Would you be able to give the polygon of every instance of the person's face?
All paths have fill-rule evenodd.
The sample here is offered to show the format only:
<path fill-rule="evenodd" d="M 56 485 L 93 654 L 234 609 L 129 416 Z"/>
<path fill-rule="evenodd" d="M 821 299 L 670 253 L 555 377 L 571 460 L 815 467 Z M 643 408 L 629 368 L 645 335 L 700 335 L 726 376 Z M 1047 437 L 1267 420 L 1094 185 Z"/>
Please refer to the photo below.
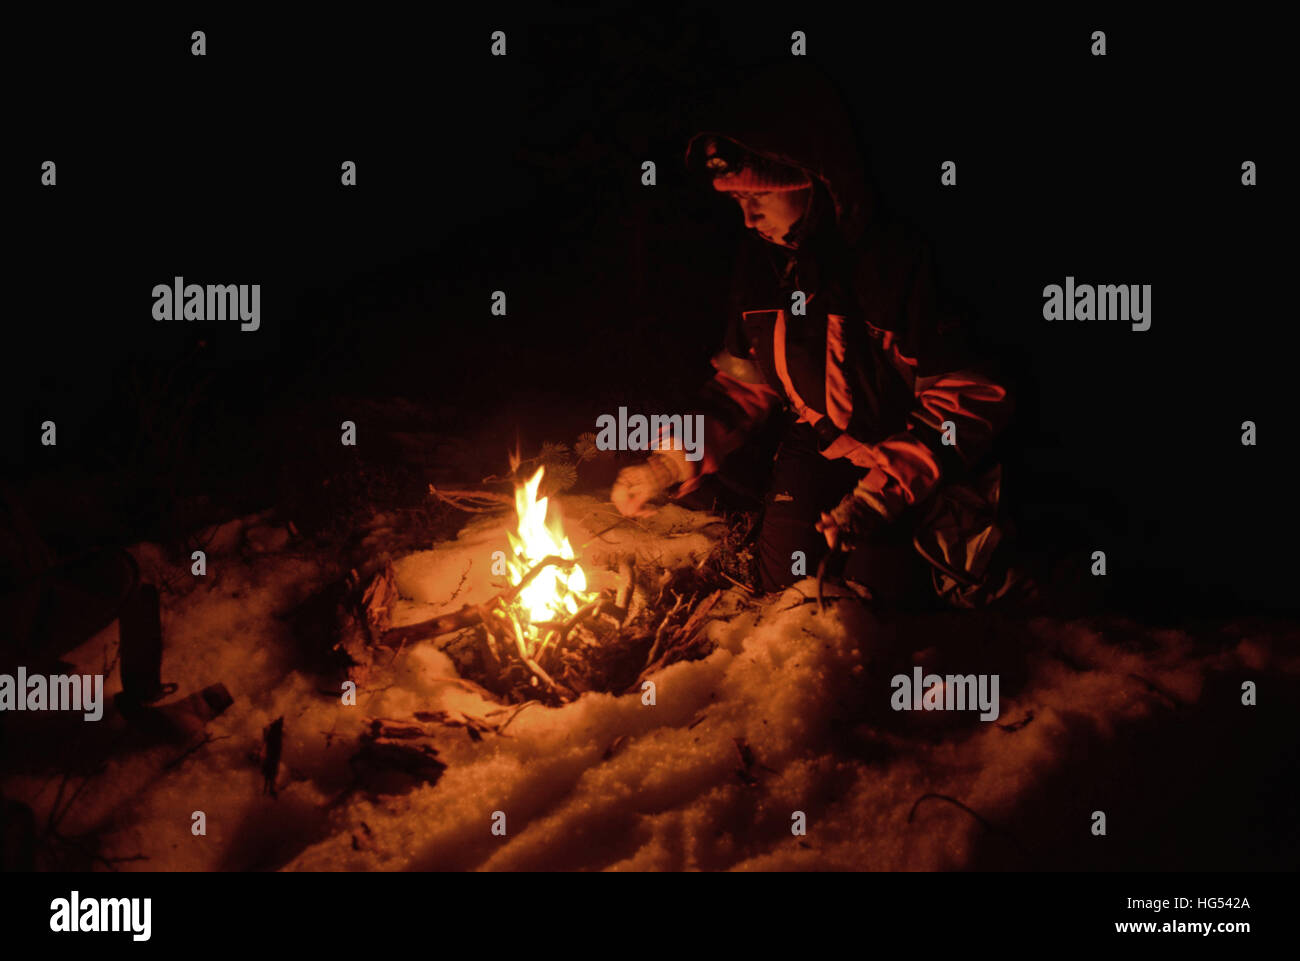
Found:
<path fill-rule="evenodd" d="M 804 214 L 807 208 L 811 192 L 810 187 L 791 191 L 751 192 L 729 191 L 728 193 L 741 207 L 746 228 L 752 229 L 771 242 L 784 245 L 784 239 L 787 233 Z"/>

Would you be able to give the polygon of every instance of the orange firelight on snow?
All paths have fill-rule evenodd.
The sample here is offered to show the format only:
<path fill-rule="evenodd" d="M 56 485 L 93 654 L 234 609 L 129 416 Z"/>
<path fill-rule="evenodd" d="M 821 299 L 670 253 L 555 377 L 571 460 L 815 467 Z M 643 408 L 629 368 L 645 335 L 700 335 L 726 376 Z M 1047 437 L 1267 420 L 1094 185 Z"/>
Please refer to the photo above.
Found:
<path fill-rule="evenodd" d="M 550 629 L 575 614 L 588 599 L 584 594 L 587 588 L 586 577 L 580 565 L 576 564 L 566 570 L 552 565 L 541 570 L 525 587 L 512 606 L 530 656 L 536 656 L 550 633 Z M 577 556 L 564 533 L 558 516 L 548 525 L 548 498 L 538 498 L 537 494 L 545 469 L 540 466 L 530 479 L 516 488 L 515 497 L 518 526 L 516 533 L 507 532 L 513 555 L 507 561 L 510 585 L 518 585 L 526 574 L 547 557 L 554 556 L 572 560 Z"/>

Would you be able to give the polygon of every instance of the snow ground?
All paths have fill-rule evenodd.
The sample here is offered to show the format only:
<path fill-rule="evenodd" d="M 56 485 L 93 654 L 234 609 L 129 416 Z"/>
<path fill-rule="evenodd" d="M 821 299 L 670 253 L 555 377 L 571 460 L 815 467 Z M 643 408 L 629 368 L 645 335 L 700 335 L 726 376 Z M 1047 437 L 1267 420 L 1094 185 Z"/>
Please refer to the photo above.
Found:
<path fill-rule="evenodd" d="M 416 711 L 454 710 L 481 716 L 498 706 L 455 684 L 451 660 L 430 642 L 410 646 L 392 666 L 392 677 L 345 706 L 301 665 L 284 616 L 327 581 L 328 559 L 305 554 L 271 516 L 261 515 L 228 524 L 214 541 L 208 575 L 185 593 L 164 593 L 164 680 L 179 683 L 178 697 L 221 680 L 235 704 L 207 727 L 216 740 L 170 767 L 183 749 L 170 745 L 114 754 L 61 821 L 60 833 L 96 832 L 107 858 L 146 857 L 118 865 L 124 870 L 445 870 L 720 870 L 1211 867 L 1262 854 L 1262 835 L 1239 823 L 1253 809 L 1218 792 L 1273 759 L 1294 764 L 1294 732 L 1277 731 L 1277 714 L 1240 705 L 1241 680 L 1256 681 L 1262 704 L 1300 686 L 1296 628 L 1241 620 L 1208 639 L 1177 630 L 1152 630 L 1124 620 L 1015 619 L 966 613 L 882 624 L 855 600 L 841 600 L 819 615 L 811 579 L 754 607 L 731 599 L 732 616 L 708 626 L 717 649 L 703 660 L 673 664 L 657 674 L 654 705 L 635 695 L 588 694 L 563 708 L 526 707 L 503 732 L 473 740 L 462 727 L 446 727 L 431 740 L 447 769 L 439 781 L 393 796 L 344 795 L 359 734 L 370 717 L 408 718 Z M 490 552 L 506 548 L 502 516 L 470 523 L 457 540 L 396 560 L 404 624 L 493 595 Z M 663 564 L 688 563 L 709 550 L 714 518 L 671 506 L 643 523 L 610 530 L 581 552 L 598 588 L 609 560 L 624 550 Z M 970 714 L 892 712 L 888 677 L 910 670 L 917 650 L 928 671 L 999 673 L 1000 718 L 986 724 Z M 265 796 L 255 755 L 265 726 L 282 715 L 285 734 L 278 797 Z M 570 540 L 581 545 L 612 521 L 609 505 L 576 496 L 562 500 Z M 4 793 L 29 802 L 43 825 L 55 798 L 59 779 L 35 773 L 9 778 Z M 115 656 L 115 625 L 68 657 L 81 671 L 98 671 Z M 134 549 L 148 577 L 182 582 L 189 571 L 149 544 Z M 122 723 L 108 715 L 91 737 L 69 727 L 84 751 L 100 750 Z M 378 516 L 366 547 L 380 554 L 399 519 Z M 1108 837 L 1090 834 L 1095 809 L 1108 815 Z M 206 813 L 207 836 L 190 833 L 195 810 Z M 505 812 L 506 836 L 492 834 L 493 812 Z M 807 835 L 791 834 L 796 811 L 806 817 Z M 110 695 L 121 688 L 115 671 L 105 684 Z M 737 740 L 753 754 L 745 766 Z"/>

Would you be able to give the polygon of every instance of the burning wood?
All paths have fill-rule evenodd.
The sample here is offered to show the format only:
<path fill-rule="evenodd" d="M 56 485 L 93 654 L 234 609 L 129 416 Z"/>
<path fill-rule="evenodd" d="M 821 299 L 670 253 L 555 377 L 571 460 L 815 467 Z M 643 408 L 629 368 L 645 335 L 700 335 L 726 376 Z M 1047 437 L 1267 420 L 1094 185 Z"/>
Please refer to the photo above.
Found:
<path fill-rule="evenodd" d="M 394 647 L 411 640 L 420 640 L 434 638 L 472 625 L 481 619 L 496 615 L 497 610 L 508 611 L 522 589 L 527 586 L 536 575 L 550 565 L 570 565 L 577 562 L 551 555 L 540 562 L 516 585 L 504 591 L 488 602 L 480 605 L 466 604 L 456 611 L 403 627 L 389 628 L 382 632 L 380 642 L 383 646 Z"/>
<path fill-rule="evenodd" d="M 546 470 L 542 466 L 515 487 L 515 527 L 507 532 L 506 572 L 509 585 L 490 599 L 413 624 L 393 628 L 390 618 L 397 596 L 392 569 L 386 567 L 364 593 L 359 616 L 373 644 L 399 652 L 409 643 L 456 635 L 439 646 L 455 659 L 462 676 L 470 677 L 497 696 L 516 702 L 535 699 L 550 704 L 569 702 L 587 690 L 622 692 L 637 687 L 646 675 L 680 659 L 703 656 L 711 646 L 701 631 L 724 592 L 730 592 L 730 578 L 723 578 L 709 558 L 684 568 L 640 571 L 627 554 L 612 563 L 618 582 L 603 590 L 592 590 L 584 567 L 557 514 L 548 515 L 549 498 L 538 496 Z M 473 726 L 471 737 L 483 730 Z"/>

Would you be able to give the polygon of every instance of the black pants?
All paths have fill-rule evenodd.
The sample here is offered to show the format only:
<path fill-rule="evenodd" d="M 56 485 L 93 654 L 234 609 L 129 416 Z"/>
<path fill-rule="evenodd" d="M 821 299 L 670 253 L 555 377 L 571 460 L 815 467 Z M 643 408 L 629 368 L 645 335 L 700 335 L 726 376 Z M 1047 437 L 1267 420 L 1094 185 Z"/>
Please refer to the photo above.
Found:
<path fill-rule="evenodd" d="M 765 591 L 779 590 L 806 576 L 815 575 L 818 564 L 828 550 L 824 535 L 814 527 L 822 512 L 831 510 L 853 489 L 866 471 L 843 459 L 829 460 L 818 453 L 816 432 L 807 424 L 791 424 L 785 431 L 776 454 L 758 539 L 759 582 Z M 902 520 L 884 528 L 870 542 L 858 545 L 850 554 L 841 576 L 867 586 L 876 598 L 890 604 L 910 607 L 923 606 L 933 597 L 929 585 L 929 567 L 912 546 L 912 527 Z M 803 552 L 805 573 L 798 573 L 796 552 Z"/>

